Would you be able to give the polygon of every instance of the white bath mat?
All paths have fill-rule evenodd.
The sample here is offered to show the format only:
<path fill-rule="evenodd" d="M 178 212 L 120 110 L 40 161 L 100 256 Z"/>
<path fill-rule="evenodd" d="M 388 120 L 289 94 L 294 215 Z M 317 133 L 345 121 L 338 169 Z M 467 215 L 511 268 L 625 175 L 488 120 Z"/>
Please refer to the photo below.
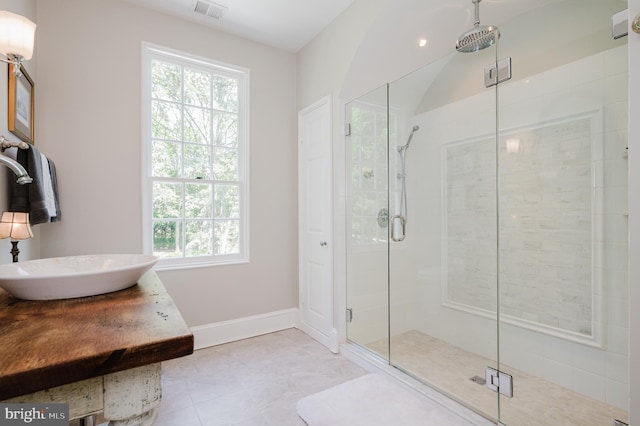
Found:
<path fill-rule="evenodd" d="M 297 408 L 298 415 L 310 426 L 338 426 L 345 425 L 354 426 L 358 425 L 367 426 L 469 426 L 469 423 L 422 395 L 384 374 L 369 374 L 304 398 L 298 401 Z"/>

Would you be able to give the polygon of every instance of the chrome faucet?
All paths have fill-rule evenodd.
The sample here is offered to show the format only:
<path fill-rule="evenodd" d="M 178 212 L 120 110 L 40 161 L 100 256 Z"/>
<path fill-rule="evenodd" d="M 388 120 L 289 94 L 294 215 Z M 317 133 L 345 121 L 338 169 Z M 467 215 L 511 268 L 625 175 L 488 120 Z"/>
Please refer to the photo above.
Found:
<path fill-rule="evenodd" d="M 32 182 L 33 180 L 28 174 L 22 165 L 16 161 L 10 158 L 0 154 L 0 163 L 10 168 L 17 176 L 17 183 L 21 185 L 27 184 Z"/>

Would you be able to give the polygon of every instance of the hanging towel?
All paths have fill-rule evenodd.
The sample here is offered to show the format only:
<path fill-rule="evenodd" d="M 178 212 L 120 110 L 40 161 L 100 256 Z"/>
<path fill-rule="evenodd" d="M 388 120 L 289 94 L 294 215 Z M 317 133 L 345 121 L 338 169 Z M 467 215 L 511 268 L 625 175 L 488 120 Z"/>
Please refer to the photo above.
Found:
<path fill-rule="evenodd" d="M 43 187 L 45 198 L 45 207 L 46 207 L 48 216 L 52 218 L 56 216 L 56 209 L 51 177 L 49 164 L 49 160 L 44 154 L 40 153 L 41 160 L 41 164 L 43 180 Z"/>
<path fill-rule="evenodd" d="M 51 159 L 48 159 L 49 170 L 52 186 L 55 205 L 55 213 L 56 211 L 55 217 L 51 217 L 51 222 L 57 222 L 61 221 L 61 213 L 59 203 L 57 181 L 57 174 L 55 164 Z"/>
<path fill-rule="evenodd" d="M 9 210 L 16 212 L 28 212 L 31 225 L 50 222 L 54 216 L 50 213 L 56 213 L 56 201 L 54 200 L 52 204 L 52 212 L 47 207 L 47 190 L 45 187 L 45 172 L 51 182 L 52 194 L 53 194 L 54 179 L 50 172 L 49 160 L 44 168 L 42 155 L 38 149 L 31 145 L 29 149 L 17 149 L 16 154 L 16 159 L 26 170 L 29 175 L 33 180 L 32 184 L 19 185 L 13 178 Z"/>

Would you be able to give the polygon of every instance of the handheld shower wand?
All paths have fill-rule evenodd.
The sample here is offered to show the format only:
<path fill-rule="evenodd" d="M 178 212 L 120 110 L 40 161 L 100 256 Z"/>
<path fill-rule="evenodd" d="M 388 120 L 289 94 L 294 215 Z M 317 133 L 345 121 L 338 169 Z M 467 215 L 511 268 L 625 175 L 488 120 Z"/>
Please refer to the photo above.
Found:
<path fill-rule="evenodd" d="M 415 132 L 419 130 L 419 126 L 414 125 L 411 131 L 407 141 L 404 146 L 399 146 L 397 150 L 400 156 L 401 166 L 401 172 L 396 176 L 402 180 L 400 192 L 400 210 L 398 214 L 391 217 L 391 228 L 390 232 L 392 241 L 399 242 L 404 240 L 406 235 L 406 225 L 408 214 L 406 186 L 406 159 L 405 154 L 407 149 L 408 149 Z M 399 235 L 396 235 L 395 226 L 396 221 L 398 221 L 400 225 L 400 230 Z"/>
<path fill-rule="evenodd" d="M 409 146 L 415 132 L 419 130 L 419 126 L 415 125 L 416 126 L 413 126 L 412 130 L 405 145 L 398 147 L 398 152 L 402 152 L 408 149 Z"/>

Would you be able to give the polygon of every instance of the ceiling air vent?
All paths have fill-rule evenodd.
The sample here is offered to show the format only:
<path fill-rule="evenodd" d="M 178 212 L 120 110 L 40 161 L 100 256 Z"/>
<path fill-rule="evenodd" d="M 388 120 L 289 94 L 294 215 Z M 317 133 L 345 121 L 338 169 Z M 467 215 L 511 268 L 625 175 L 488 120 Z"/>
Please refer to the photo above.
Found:
<path fill-rule="evenodd" d="M 210 17 L 220 20 L 224 14 L 226 7 L 222 5 L 210 2 L 203 1 L 201 0 L 197 0 L 194 8 L 194 12 Z"/>

